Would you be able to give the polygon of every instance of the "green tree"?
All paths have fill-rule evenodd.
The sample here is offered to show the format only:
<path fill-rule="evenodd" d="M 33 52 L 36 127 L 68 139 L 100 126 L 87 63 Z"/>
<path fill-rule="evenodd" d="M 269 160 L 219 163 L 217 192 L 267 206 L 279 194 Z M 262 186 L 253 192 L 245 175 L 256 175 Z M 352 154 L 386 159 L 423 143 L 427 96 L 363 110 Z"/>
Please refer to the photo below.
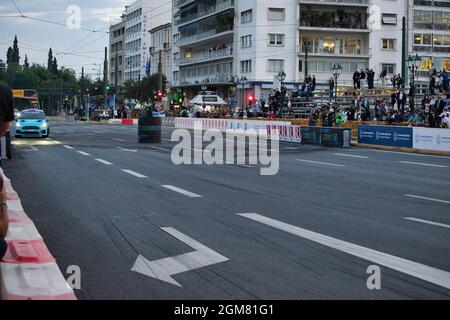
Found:
<path fill-rule="evenodd" d="M 24 66 L 23 66 L 25 70 L 28 70 L 30 67 L 27 55 L 25 55 Z"/>
<path fill-rule="evenodd" d="M 47 69 L 51 71 L 53 68 L 53 59 L 52 48 L 50 48 L 49 51 L 48 56 Z"/>
<path fill-rule="evenodd" d="M 13 51 L 12 47 L 9 47 L 7 51 L 7 59 L 6 63 L 9 65 L 11 62 Z"/>
<path fill-rule="evenodd" d="M 19 64 L 20 62 L 20 57 L 18 43 L 17 36 L 15 36 L 13 44 L 11 60 L 12 63 L 16 63 Z"/>
<path fill-rule="evenodd" d="M 53 73 L 53 74 L 57 76 L 58 74 L 58 66 L 56 57 L 54 57 L 53 60 L 51 70 Z"/>

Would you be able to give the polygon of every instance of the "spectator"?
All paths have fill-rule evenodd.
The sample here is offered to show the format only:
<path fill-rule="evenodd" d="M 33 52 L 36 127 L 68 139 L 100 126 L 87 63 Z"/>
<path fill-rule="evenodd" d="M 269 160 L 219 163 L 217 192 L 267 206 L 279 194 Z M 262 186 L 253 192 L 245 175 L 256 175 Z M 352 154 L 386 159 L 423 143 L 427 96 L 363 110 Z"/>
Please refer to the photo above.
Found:
<path fill-rule="evenodd" d="M 381 81 L 382 79 L 382 85 L 384 89 L 386 85 L 386 83 L 387 69 L 385 68 L 384 68 L 381 73 L 380 76 Z"/>
<path fill-rule="evenodd" d="M 10 87 L 2 84 L 0 84 L 0 136 L 3 136 L 9 128 L 11 123 L 14 119 L 14 114 L 13 95 L 12 91 Z M 7 206 L 5 190 L 4 185 L 3 176 L 0 176 L 0 200 L 1 204 L 0 213 L 0 260 L 6 252 L 7 246 L 5 239 L 7 234 L 8 228 L 8 210 Z"/>
<path fill-rule="evenodd" d="M 361 75 L 359 71 L 357 70 L 356 70 L 353 75 L 353 83 L 355 91 L 357 89 L 359 90 L 361 87 Z"/>
<path fill-rule="evenodd" d="M 375 72 L 374 73 L 373 69 L 371 69 L 367 71 L 367 75 L 368 89 L 370 89 L 370 90 L 374 88 L 374 84 Z"/>
<path fill-rule="evenodd" d="M 433 74 L 432 76 L 431 74 L 429 84 L 430 93 L 431 95 L 435 95 L 436 79 Z"/>
<path fill-rule="evenodd" d="M 363 69 L 361 69 L 360 74 L 360 82 L 361 88 L 364 88 L 364 82 L 366 78 L 366 71 L 365 73 Z M 368 72 L 368 69 L 367 70 Z"/>
<path fill-rule="evenodd" d="M 334 93 L 335 82 L 333 78 L 334 77 L 331 77 L 328 82 L 330 94 L 328 95 L 331 97 L 333 97 Z"/>

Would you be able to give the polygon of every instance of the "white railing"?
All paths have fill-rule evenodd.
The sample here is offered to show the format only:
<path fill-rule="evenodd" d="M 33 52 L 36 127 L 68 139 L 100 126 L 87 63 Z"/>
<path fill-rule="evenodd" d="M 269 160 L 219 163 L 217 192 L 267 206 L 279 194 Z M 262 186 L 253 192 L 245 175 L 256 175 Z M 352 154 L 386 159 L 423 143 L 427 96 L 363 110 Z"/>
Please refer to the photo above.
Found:
<path fill-rule="evenodd" d="M 188 78 L 181 79 L 178 84 L 182 86 L 185 85 L 195 85 L 212 84 L 229 83 L 231 84 L 233 80 L 233 76 L 230 74 L 215 74 L 213 75 L 200 77 Z"/>
<path fill-rule="evenodd" d="M 370 0 L 299 0 L 300 3 L 304 2 L 309 3 L 309 2 L 320 3 L 342 4 L 340 3 L 348 4 L 361 4 L 368 5 L 370 4 Z"/>
<path fill-rule="evenodd" d="M 232 57 L 233 53 L 233 49 L 230 47 L 226 48 L 213 51 L 200 54 L 196 54 L 189 58 L 182 58 L 177 61 L 177 64 L 180 65 L 186 64 L 193 63 L 203 62 L 216 59 L 228 57 Z"/>
<path fill-rule="evenodd" d="M 184 18 L 182 18 L 176 21 L 176 25 L 179 25 L 187 23 L 195 20 L 200 18 L 214 13 L 225 9 L 233 6 L 233 0 L 226 0 L 219 3 L 214 4 L 216 5 L 209 6 L 199 10 L 198 12 L 192 15 L 190 15 Z"/>
<path fill-rule="evenodd" d="M 229 30 L 225 30 L 222 32 L 217 32 L 217 30 L 210 30 L 206 32 L 201 33 L 186 37 L 180 38 L 178 41 L 178 45 L 180 46 L 189 43 L 201 40 L 205 38 L 211 37 L 215 35 L 219 35 L 219 34 L 227 32 L 232 31 L 231 27 Z"/>

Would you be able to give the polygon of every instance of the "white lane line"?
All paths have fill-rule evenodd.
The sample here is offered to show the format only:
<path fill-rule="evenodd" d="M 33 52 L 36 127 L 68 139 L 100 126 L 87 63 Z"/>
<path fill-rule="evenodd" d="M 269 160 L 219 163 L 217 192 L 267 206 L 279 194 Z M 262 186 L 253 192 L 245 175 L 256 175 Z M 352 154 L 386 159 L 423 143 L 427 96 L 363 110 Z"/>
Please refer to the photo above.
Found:
<path fill-rule="evenodd" d="M 449 166 L 443 165 L 432 164 L 420 162 L 404 161 L 398 161 L 401 163 L 415 165 L 427 166 L 432 167 L 446 168 Z"/>
<path fill-rule="evenodd" d="M 69 149 L 75 149 L 73 147 L 66 145 L 65 145 L 62 147 Z"/>
<path fill-rule="evenodd" d="M 150 148 L 163 151 L 171 151 L 169 150 L 161 147 L 153 146 L 149 146 L 149 148 Z"/>
<path fill-rule="evenodd" d="M 431 201 L 436 202 L 450 204 L 450 201 L 443 200 L 432 198 L 426 197 L 415 195 L 406 194 L 403 196 L 407 197 L 419 199 Z"/>
<path fill-rule="evenodd" d="M 345 167 L 345 165 L 330 163 L 315 161 L 299 159 L 296 159 L 296 161 L 309 163 L 316 164 L 326 165 L 330 166 Z"/>
<path fill-rule="evenodd" d="M 201 198 L 202 196 L 185 190 L 171 185 L 162 185 L 162 187 L 184 195 L 193 198 Z"/>
<path fill-rule="evenodd" d="M 411 276 L 434 284 L 445 288 L 450 289 L 450 272 L 442 270 L 412 261 L 391 255 L 378 251 L 341 240 L 308 230 L 294 226 L 254 213 L 242 213 L 241 216 L 266 225 L 271 227 L 297 236 L 326 246 L 349 254 L 357 257 L 389 268 Z"/>
<path fill-rule="evenodd" d="M 94 159 L 97 161 L 103 164 L 108 165 L 114 165 L 112 163 L 102 159 Z"/>
<path fill-rule="evenodd" d="M 435 222 L 421 219 L 410 217 L 409 217 L 404 218 L 404 219 L 416 222 L 432 225 L 437 226 L 448 228 L 450 228 L 450 225 Z"/>
<path fill-rule="evenodd" d="M 77 151 L 77 153 L 78 153 L 85 156 L 90 156 L 90 154 L 82 151 Z"/>
<path fill-rule="evenodd" d="M 333 154 L 337 156 L 348 157 L 356 158 L 365 159 L 369 159 L 369 157 L 365 156 L 354 155 L 350 154 L 339 153 L 335 153 Z"/>
<path fill-rule="evenodd" d="M 122 169 L 123 172 L 136 177 L 139 178 L 147 178 L 147 176 L 141 174 L 131 170 L 126 169 Z"/>
<path fill-rule="evenodd" d="M 113 138 L 111 139 L 119 142 L 125 142 L 125 140 L 116 138 Z"/>
<path fill-rule="evenodd" d="M 412 156 L 427 157 L 433 158 L 450 159 L 448 156 L 429 155 L 427 154 L 412 153 L 402 152 L 397 151 L 383 150 L 372 149 L 353 147 L 361 151 L 377 152 L 390 153 L 408 156 Z"/>
<path fill-rule="evenodd" d="M 136 149 L 132 149 L 134 150 L 124 148 L 122 147 L 118 147 L 116 148 L 125 152 L 131 152 L 136 153 L 139 151 Z"/>

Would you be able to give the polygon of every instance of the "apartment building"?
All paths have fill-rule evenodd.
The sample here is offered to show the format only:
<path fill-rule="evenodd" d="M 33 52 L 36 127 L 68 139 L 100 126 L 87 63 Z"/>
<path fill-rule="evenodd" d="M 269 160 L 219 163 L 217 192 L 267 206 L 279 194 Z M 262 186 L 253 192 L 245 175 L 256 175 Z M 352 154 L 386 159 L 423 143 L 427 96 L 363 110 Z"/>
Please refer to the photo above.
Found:
<path fill-rule="evenodd" d="M 125 23 L 122 19 L 122 21 L 116 24 L 110 26 L 109 33 L 110 37 L 109 42 L 109 59 L 110 63 L 109 70 L 110 70 L 109 79 L 110 83 L 115 84 L 117 83 L 118 86 L 122 86 L 124 82 L 125 76 L 124 70 L 125 48 L 124 42 L 125 38 Z"/>
<path fill-rule="evenodd" d="M 164 3 L 156 0 L 138 0 L 126 7 L 125 12 L 125 81 L 138 81 L 146 76 L 147 66 L 150 60 L 151 35 L 149 31 L 158 26 L 170 23 L 172 15 L 172 5 L 169 1 Z"/>
<path fill-rule="evenodd" d="M 234 31 L 235 15 L 234 0 L 202 0 L 198 1 L 186 0 L 174 0 L 173 31 L 173 40 L 174 48 L 173 53 L 172 86 L 184 91 L 187 97 L 191 98 L 204 88 L 218 92 L 220 96 L 228 98 L 235 89 L 233 83 L 234 69 L 233 65 L 234 53 Z"/>
<path fill-rule="evenodd" d="M 158 26 L 149 31 L 151 36 L 150 59 L 150 74 L 157 73 L 158 71 L 158 66 L 161 58 L 162 73 L 169 79 L 171 68 L 172 59 L 171 61 L 172 51 L 171 52 L 172 31 L 172 25 L 173 24 L 169 23 L 164 25 Z"/>
<path fill-rule="evenodd" d="M 402 17 L 408 17 L 409 32 L 407 41 L 409 54 L 418 53 L 434 62 L 438 69 L 449 68 L 450 31 L 450 0 L 233 0 L 173 0 L 173 47 L 171 79 L 174 87 L 192 96 L 203 88 L 216 91 L 226 99 L 235 103 L 236 87 L 232 79 L 244 76 L 248 79 L 248 90 L 252 91 L 257 99 L 271 93 L 276 75 L 283 70 L 287 76 L 285 82 L 288 89 L 297 89 L 308 73 L 315 76 L 319 85 L 326 86 L 332 74 L 331 67 L 337 62 L 344 68 L 339 78 L 339 86 L 351 86 L 353 73 L 357 70 L 370 68 L 374 70 L 376 83 L 380 83 L 378 78 L 383 70 L 387 71 L 388 77 L 401 72 L 402 54 Z"/>
<path fill-rule="evenodd" d="M 422 66 L 420 69 L 422 77 L 426 76 L 429 67 L 433 64 L 439 70 L 443 69 L 450 70 L 450 0 L 409 0 L 409 52 L 413 54 L 418 54 L 422 59 Z"/>

